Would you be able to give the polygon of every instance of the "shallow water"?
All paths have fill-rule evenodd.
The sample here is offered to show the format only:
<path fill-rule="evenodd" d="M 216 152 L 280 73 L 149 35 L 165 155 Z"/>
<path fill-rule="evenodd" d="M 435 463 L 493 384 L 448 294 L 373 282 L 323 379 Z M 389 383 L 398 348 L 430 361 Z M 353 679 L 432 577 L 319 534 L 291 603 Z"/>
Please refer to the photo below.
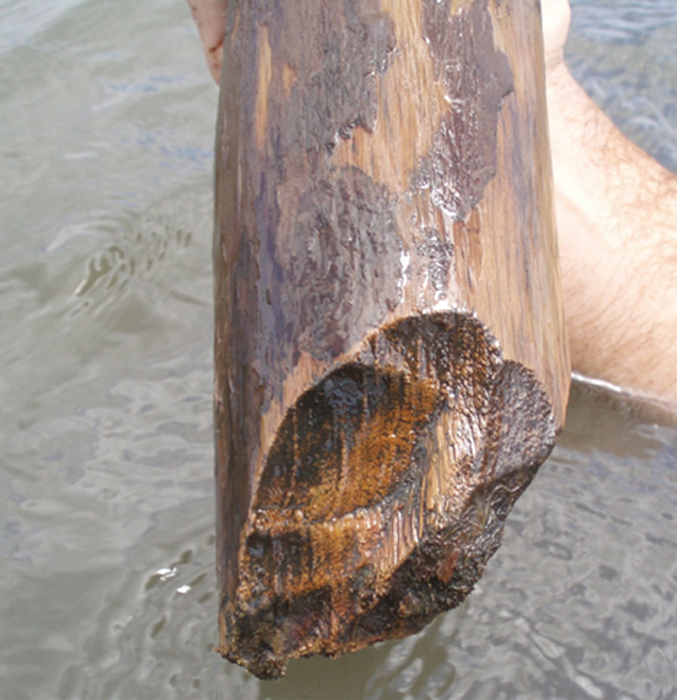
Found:
<path fill-rule="evenodd" d="M 213 523 L 211 379 L 211 180 L 213 127 L 217 94 L 203 66 L 200 47 L 186 7 L 180 0 L 55 1 L 0 0 L 0 336 L 0 699 L 162 698 L 387 700 L 417 698 L 677 698 L 677 431 L 644 423 L 632 411 L 579 388 L 574 391 L 567 428 L 557 449 L 509 518 L 505 540 L 476 591 L 461 608 L 444 615 L 418 636 L 333 660 L 292 661 L 285 681 L 266 685 L 220 659 L 211 649 L 217 639 Z M 588 89 L 629 135 L 677 172 L 677 12 L 673 0 L 576 1 L 568 60 Z"/>

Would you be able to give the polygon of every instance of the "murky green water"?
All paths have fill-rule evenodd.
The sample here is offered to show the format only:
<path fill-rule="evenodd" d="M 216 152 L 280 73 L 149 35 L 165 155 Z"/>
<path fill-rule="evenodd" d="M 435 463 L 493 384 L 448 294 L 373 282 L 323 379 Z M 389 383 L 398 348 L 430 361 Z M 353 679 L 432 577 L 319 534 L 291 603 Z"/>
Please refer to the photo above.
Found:
<path fill-rule="evenodd" d="M 208 77 L 187 8 L 181 0 L 63 0 L 48 2 L 0 0 L 0 635 L 0 698 L 6 700 L 137 698 L 400 700 L 412 698 L 677 698 L 677 431 L 642 423 L 632 412 L 577 389 L 562 441 L 508 521 L 505 540 L 478 589 L 462 608 L 443 616 L 420 635 L 339 659 L 292 662 L 286 681 L 263 685 L 215 655 L 217 601 L 214 567 L 211 400 L 211 169 L 216 90 Z M 672 0 L 577 1 L 570 61 L 586 86 L 636 140 L 677 171 L 677 9 Z"/>

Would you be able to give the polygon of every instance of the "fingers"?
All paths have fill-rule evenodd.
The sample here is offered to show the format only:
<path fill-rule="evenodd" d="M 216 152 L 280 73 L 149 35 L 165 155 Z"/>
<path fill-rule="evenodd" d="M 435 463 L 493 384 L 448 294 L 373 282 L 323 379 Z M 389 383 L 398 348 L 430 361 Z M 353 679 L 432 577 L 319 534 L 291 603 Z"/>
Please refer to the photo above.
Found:
<path fill-rule="evenodd" d="M 187 0 L 198 28 L 210 72 L 215 81 L 219 84 L 223 52 L 223 46 L 228 0 Z"/>
<path fill-rule="evenodd" d="M 564 46 L 569 31 L 571 16 L 571 12 L 568 0 L 542 0 L 542 17 L 546 70 L 550 75 L 563 62 Z"/>

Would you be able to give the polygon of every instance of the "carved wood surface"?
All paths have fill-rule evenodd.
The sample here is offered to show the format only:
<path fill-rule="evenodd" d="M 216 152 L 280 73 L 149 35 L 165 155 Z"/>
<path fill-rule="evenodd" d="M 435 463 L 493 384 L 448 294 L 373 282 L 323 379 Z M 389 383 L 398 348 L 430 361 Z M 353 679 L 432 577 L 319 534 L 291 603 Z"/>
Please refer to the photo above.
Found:
<path fill-rule="evenodd" d="M 321 653 L 333 656 L 384 639 L 406 636 L 466 597 L 500 543 L 505 517 L 550 451 L 562 425 L 569 386 L 569 368 L 556 259 L 539 8 L 536 0 L 248 0 L 230 3 L 218 124 L 215 245 L 215 399 L 220 652 L 265 679 L 283 675 L 287 658 Z"/>

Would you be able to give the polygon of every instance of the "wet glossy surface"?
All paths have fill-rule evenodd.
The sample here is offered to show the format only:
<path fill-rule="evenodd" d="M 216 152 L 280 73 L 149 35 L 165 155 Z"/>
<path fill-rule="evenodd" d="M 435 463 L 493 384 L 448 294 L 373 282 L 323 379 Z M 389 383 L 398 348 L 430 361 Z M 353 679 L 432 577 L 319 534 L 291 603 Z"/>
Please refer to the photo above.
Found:
<path fill-rule="evenodd" d="M 442 122 L 434 137 L 430 155 L 423 159 L 420 170 L 414 177 L 414 182 L 423 188 L 430 188 L 433 203 L 459 221 L 466 219 L 473 206 L 481 201 L 486 185 L 496 174 L 497 123 L 502 101 L 514 88 L 513 75 L 507 55 L 495 47 L 492 22 L 487 0 L 475 1 L 467 11 L 448 21 L 451 5 L 450 0 L 429 0 L 423 3 L 423 31 L 435 64 L 436 77 L 443 80 L 451 112 Z M 465 37 L 464 41 L 458 41 L 458 37 Z"/>
<path fill-rule="evenodd" d="M 470 600 L 415 637 L 339 659 L 291 662 L 287 679 L 275 685 L 260 683 L 215 655 L 217 599 L 214 569 L 211 338 L 211 167 L 216 88 L 210 84 L 189 14 L 181 2 L 63 2 L 52 3 L 0 2 L 0 105 L 0 242 L 0 697 L 11 699 L 177 698 L 331 700 L 429 698 L 672 698 L 677 692 L 677 433 L 654 427 L 588 396 L 576 397 L 562 442 L 509 518 L 505 541 Z M 576 3 L 572 63 L 588 87 L 641 143 L 677 170 L 675 41 L 677 21 L 673 0 Z"/>
<path fill-rule="evenodd" d="M 287 658 L 323 654 L 334 656 L 413 633 L 466 597 L 500 543 L 505 517 L 552 449 L 563 422 L 570 375 L 564 345 L 548 180 L 542 176 L 547 150 L 547 129 L 535 126 L 536 114 L 546 109 L 540 65 L 532 66 L 524 57 L 541 56 L 539 15 L 533 3 L 511 3 L 490 13 L 487 0 L 478 0 L 453 15 L 450 2 L 398 3 L 382 14 L 380 2 L 302 0 L 288 4 L 250 3 L 229 5 L 216 144 L 214 276 L 215 284 L 217 573 L 222 595 L 219 623 L 219 652 L 266 681 L 282 676 Z M 375 164 L 385 162 L 411 180 L 404 191 L 378 180 Z M 443 93 L 439 121 L 425 119 L 429 101 Z M 428 147 L 409 152 L 424 131 L 428 131 Z M 346 164 L 339 154 L 347 149 L 362 165 Z M 467 243 L 457 261 L 451 240 Z M 357 156 L 368 139 L 371 163 Z M 473 270 L 465 269 L 460 257 L 473 259 Z M 404 113 L 414 116 L 401 132 Z"/>

